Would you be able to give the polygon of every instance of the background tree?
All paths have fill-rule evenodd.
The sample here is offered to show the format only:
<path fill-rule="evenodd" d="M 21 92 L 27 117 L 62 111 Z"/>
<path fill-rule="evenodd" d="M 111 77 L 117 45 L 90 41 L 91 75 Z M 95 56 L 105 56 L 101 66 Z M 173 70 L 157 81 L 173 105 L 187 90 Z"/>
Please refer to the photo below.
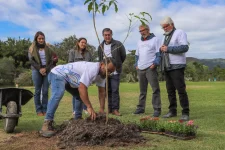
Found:
<path fill-rule="evenodd" d="M 13 84 L 14 79 L 15 75 L 15 67 L 13 58 L 11 57 L 8 58 L 4 57 L 5 58 L 1 58 L 0 61 L 0 85 L 9 85 Z"/>
<path fill-rule="evenodd" d="M 123 64 L 123 71 L 121 77 L 121 81 L 130 82 L 136 82 L 138 81 L 137 76 L 137 71 L 134 66 L 135 62 L 135 50 L 131 50 L 130 49 L 129 54 L 128 53 L 125 61 Z"/>

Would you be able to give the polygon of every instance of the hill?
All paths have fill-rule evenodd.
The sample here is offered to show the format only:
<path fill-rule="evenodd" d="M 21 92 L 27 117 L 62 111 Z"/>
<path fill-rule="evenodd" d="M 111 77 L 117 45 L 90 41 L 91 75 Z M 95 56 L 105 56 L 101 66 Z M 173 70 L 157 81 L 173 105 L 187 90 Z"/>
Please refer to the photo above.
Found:
<path fill-rule="evenodd" d="M 195 62 L 193 61 L 198 62 L 204 65 L 209 67 L 210 70 L 217 66 L 218 64 L 221 68 L 225 68 L 225 59 L 220 58 L 216 59 L 200 59 L 192 57 L 187 57 L 186 59 L 188 64 L 188 62 L 193 62 Z"/>

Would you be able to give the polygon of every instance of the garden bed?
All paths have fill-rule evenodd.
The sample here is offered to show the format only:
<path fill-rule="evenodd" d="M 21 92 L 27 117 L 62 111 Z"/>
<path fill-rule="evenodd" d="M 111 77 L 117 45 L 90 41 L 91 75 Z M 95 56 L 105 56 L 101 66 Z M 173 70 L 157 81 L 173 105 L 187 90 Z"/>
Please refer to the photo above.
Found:
<path fill-rule="evenodd" d="M 176 139 L 187 140 L 193 139 L 196 138 L 197 130 L 198 126 L 194 125 L 194 121 L 192 120 L 185 122 L 181 120 L 177 121 L 172 120 L 168 121 L 162 121 L 158 119 L 160 118 L 155 118 L 147 116 L 148 117 L 141 118 L 140 121 L 140 128 L 141 128 L 143 133 L 157 134 L 166 136 L 171 137 Z"/>

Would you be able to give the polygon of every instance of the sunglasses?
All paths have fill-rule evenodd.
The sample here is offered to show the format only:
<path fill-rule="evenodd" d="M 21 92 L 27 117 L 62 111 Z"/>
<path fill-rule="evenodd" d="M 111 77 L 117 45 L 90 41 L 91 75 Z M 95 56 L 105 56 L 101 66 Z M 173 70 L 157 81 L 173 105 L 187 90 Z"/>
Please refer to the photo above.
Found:
<path fill-rule="evenodd" d="M 148 29 L 142 29 L 144 30 L 139 30 L 140 33 Z"/>

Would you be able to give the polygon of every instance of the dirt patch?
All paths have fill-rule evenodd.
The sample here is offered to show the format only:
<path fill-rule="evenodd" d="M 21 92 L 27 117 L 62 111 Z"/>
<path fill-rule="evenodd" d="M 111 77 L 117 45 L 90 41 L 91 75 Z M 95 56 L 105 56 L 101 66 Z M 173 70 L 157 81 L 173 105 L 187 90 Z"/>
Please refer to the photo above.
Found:
<path fill-rule="evenodd" d="M 47 138 L 40 137 L 38 132 L 29 132 L 24 133 L 20 133 L 12 135 L 8 138 L 1 141 L 0 144 L 0 149 L 3 150 L 32 150 L 30 149 L 36 150 L 57 149 L 56 143 L 57 137 L 53 137 L 47 140 L 45 139 Z"/>
<path fill-rule="evenodd" d="M 80 146 L 92 146 L 97 145 L 113 147 L 124 146 L 135 145 L 139 143 L 143 143 L 146 141 L 143 136 L 140 135 L 140 129 L 134 124 L 126 124 L 126 125 L 122 123 L 118 120 L 110 117 L 107 124 L 105 124 L 107 118 L 103 115 L 101 115 L 97 117 L 95 121 L 91 121 L 90 119 L 80 120 L 71 120 L 67 122 L 62 125 L 61 126 L 57 136 L 59 141 L 57 145 L 59 149 L 60 148 L 70 148 Z"/>
<path fill-rule="evenodd" d="M 13 134 L 6 134 L 3 130 L 1 135 L 0 133 L 0 150 L 47 150 L 45 149 L 52 150 L 64 149 L 89 150 L 108 150 L 114 148 L 122 147 L 126 146 L 127 149 L 132 148 L 135 146 L 145 147 L 147 145 L 145 144 L 146 140 L 140 135 L 140 129 L 136 125 L 132 124 L 125 124 L 121 123 L 118 119 L 109 118 L 108 124 L 105 124 L 105 116 L 98 116 L 94 122 L 89 119 L 81 120 L 71 120 L 64 123 L 58 127 L 58 131 L 56 136 L 49 138 L 44 138 L 39 135 L 38 131 L 30 132 L 24 132 Z"/>

